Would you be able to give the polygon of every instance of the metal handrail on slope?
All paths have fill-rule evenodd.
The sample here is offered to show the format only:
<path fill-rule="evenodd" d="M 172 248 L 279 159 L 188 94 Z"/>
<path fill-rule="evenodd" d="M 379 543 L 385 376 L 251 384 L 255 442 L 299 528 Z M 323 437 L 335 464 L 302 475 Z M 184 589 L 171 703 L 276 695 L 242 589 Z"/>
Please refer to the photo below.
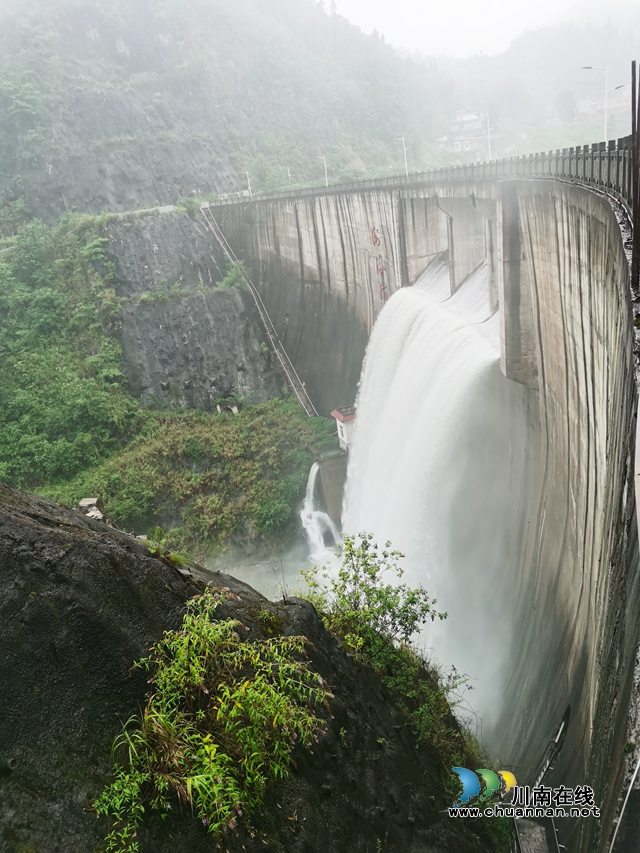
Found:
<path fill-rule="evenodd" d="M 252 295 L 264 326 L 272 348 L 276 355 L 289 384 L 306 413 L 310 417 L 317 417 L 318 413 L 281 342 L 260 295 L 257 289 L 245 272 L 241 269 L 241 277 Z M 224 236 L 207 203 L 201 205 L 201 211 L 206 224 L 218 242 L 224 254 L 232 264 L 238 263 L 238 259 L 235 253 Z"/>

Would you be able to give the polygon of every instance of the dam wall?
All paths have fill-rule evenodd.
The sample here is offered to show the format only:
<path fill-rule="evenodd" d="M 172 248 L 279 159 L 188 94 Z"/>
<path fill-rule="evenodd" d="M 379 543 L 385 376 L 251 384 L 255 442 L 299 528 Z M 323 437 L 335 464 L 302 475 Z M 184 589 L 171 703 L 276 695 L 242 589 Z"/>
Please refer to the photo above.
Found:
<path fill-rule="evenodd" d="M 601 828 L 593 820 L 579 820 L 560 833 L 570 850 L 601 850 L 611 827 L 622 771 L 628 705 L 638 640 L 638 548 L 633 481 L 636 404 L 633 349 L 633 316 L 629 285 L 629 268 L 618 223 L 608 199 L 588 190 L 552 181 L 502 183 L 500 290 L 504 373 L 534 390 L 530 450 L 538 459 L 529 498 L 529 528 L 522 565 L 525 569 L 515 588 L 514 612 L 518 613 L 514 663 L 505 692 L 509 698 L 502 716 L 504 764 L 521 768 L 530 780 L 547 741 L 570 706 L 570 725 L 559 760 L 546 785 L 592 785 L 604 816 Z"/>
<path fill-rule="evenodd" d="M 471 204 L 477 195 L 495 194 L 495 182 L 478 185 L 431 184 L 409 190 L 394 187 L 350 193 L 331 192 L 214 206 L 215 219 L 238 257 L 246 263 L 282 342 L 320 413 L 327 416 L 334 407 L 353 404 L 366 344 L 377 315 L 390 296 L 401 287 L 412 284 L 434 259 L 446 253 L 450 264 L 452 293 L 487 256 L 487 219 Z"/>

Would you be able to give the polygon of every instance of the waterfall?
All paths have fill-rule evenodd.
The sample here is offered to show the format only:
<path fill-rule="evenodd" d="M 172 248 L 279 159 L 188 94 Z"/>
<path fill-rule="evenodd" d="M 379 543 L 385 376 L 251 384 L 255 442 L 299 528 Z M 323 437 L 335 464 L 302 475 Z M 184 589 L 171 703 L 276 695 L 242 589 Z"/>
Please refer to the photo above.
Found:
<path fill-rule="evenodd" d="M 317 565 L 331 565 L 335 559 L 334 547 L 339 541 L 340 533 L 335 524 L 327 513 L 318 507 L 316 496 L 316 482 L 320 467 L 315 461 L 310 469 L 303 506 L 299 515 L 308 540 L 310 553 L 309 558 L 311 562 Z"/>
<path fill-rule="evenodd" d="M 486 266 L 481 267 L 451 297 L 447 265 L 436 261 L 413 287 L 403 288 L 388 301 L 375 324 L 363 365 L 343 512 L 343 529 L 348 533 L 371 532 L 380 545 L 387 541 L 406 555 L 403 581 L 423 585 L 438 601 L 438 609 L 448 611 L 448 620 L 427 626 L 420 640 L 443 665 L 453 665 L 474 680 L 470 703 L 489 727 L 497 710 L 512 658 L 511 645 L 519 587 L 531 549 L 528 540 L 529 497 L 534 470 L 535 392 L 506 379 L 500 371 L 499 314 L 491 316 Z"/>

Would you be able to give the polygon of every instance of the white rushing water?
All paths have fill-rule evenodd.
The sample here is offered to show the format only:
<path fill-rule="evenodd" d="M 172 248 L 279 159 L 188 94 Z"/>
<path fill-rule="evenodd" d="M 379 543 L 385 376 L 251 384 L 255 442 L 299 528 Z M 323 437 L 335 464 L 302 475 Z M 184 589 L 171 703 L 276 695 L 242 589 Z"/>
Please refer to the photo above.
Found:
<path fill-rule="evenodd" d="M 303 507 L 300 513 L 301 522 L 306 534 L 309 545 L 309 560 L 315 565 L 332 565 L 335 559 L 334 549 L 340 538 L 340 532 L 329 515 L 318 507 L 316 493 L 316 482 L 319 471 L 319 464 L 315 461 L 311 468 L 307 483 L 306 492 Z"/>
<path fill-rule="evenodd" d="M 436 261 L 415 285 L 397 292 L 384 307 L 374 327 L 363 366 L 343 514 L 344 532 L 370 531 L 381 546 L 387 540 L 404 554 L 405 582 L 423 585 L 438 601 L 438 609 L 448 611 L 450 618 L 427 628 L 422 639 L 444 666 L 452 665 L 473 679 L 474 688 L 469 701 L 489 727 L 498 708 L 511 657 L 510 643 L 518 588 L 524 568 L 535 441 L 532 437 L 532 393 L 529 389 L 505 379 L 499 368 L 499 315 L 490 316 L 486 267 L 477 271 L 450 297 L 447 265 Z"/>

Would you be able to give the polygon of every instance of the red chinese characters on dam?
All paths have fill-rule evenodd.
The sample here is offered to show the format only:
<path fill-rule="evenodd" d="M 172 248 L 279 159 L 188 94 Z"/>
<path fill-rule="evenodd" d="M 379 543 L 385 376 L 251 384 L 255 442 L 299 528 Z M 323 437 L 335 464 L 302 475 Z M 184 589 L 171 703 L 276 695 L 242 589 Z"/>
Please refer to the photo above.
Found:
<path fill-rule="evenodd" d="M 383 256 L 379 253 L 375 258 L 376 274 L 382 279 L 379 283 L 379 293 L 380 299 L 384 304 L 388 298 L 388 291 L 386 283 L 384 280 L 384 274 L 387 269 Z M 371 236 L 371 241 L 374 247 L 379 247 L 381 244 L 381 240 L 379 232 L 376 226 L 372 226 L 370 230 Z"/>

